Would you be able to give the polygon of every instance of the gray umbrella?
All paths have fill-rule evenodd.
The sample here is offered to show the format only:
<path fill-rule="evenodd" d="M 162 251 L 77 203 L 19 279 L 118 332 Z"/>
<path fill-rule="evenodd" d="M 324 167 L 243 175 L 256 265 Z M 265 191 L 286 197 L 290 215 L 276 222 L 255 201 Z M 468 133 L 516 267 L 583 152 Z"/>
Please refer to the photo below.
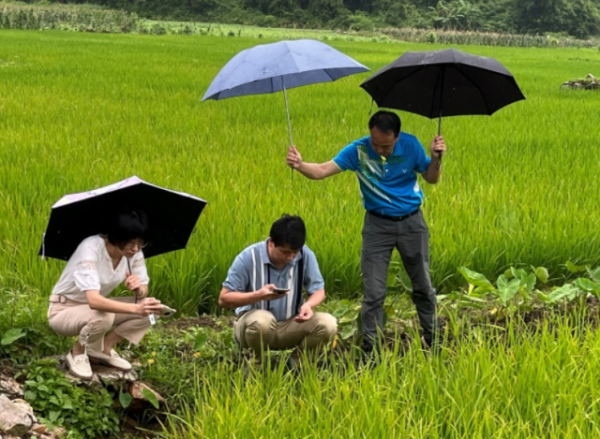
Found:
<path fill-rule="evenodd" d="M 294 40 L 256 46 L 239 53 L 227 63 L 215 78 L 201 101 L 210 99 L 219 100 L 233 97 L 271 93 L 283 91 L 286 109 L 290 144 L 293 144 L 292 132 L 286 90 L 291 88 L 318 83 L 330 82 L 349 75 L 369 71 L 369 69 L 353 59 L 322 42 L 314 40 Z"/>

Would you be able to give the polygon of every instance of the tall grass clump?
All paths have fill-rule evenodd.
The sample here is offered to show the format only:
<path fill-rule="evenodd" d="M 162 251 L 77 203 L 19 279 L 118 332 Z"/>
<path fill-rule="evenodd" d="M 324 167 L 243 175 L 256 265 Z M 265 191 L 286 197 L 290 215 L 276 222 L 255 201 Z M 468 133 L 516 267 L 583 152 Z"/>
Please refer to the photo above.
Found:
<path fill-rule="evenodd" d="M 299 375 L 287 373 L 280 366 L 273 371 L 250 373 L 223 364 L 213 369 L 197 371 L 194 403 L 177 416 L 172 416 L 165 438 L 238 437 L 298 437 L 309 438 L 332 437 L 487 438 L 579 438 L 596 437 L 600 432 L 600 413 L 597 406 L 600 389 L 596 376 L 600 361 L 600 335 L 595 331 L 573 331 L 578 324 L 567 317 L 556 317 L 534 329 L 526 329 L 513 321 L 502 331 L 491 331 L 484 337 L 475 332 L 464 337 L 433 358 L 423 354 L 416 341 L 402 358 L 397 352 L 385 352 L 379 365 L 371 369 L 356 368 L 344 358 L 318 368 L 313 364 L 305 364 Z"/>

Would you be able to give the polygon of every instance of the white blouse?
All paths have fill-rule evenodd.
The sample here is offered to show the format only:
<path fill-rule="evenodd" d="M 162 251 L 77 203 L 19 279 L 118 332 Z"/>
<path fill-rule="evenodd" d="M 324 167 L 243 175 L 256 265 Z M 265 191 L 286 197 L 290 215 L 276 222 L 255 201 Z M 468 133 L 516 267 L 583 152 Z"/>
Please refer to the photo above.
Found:
<path fill-rule="evenodd" d="M 86 290 L 98 290 L 102 296 L 106 297 L 120 284 L 125 280 L 128 269 L 127 258 L 123 257 L 115 269 L 112 260 L 108 253 L 104 239 L 99 235 L 94 235 L 83 240 L 69 260 L 59 280 L 53 290 L 53 294 L 59 294 L 78 302 L 87 303 Z M 140 251 L 130 260 L 132 273 L 137 275 L 142 285 L 147 285 L 149 280 L 142 251 Z"/>

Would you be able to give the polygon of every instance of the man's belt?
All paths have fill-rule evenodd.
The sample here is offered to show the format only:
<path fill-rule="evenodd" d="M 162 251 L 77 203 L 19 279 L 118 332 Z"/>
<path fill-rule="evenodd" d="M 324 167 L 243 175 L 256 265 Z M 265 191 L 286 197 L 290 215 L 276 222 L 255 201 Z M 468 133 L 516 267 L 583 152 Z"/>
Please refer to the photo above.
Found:
<path fill-rule="evenodd" d="M 410 217 L 419 213 L 421 209 L 418 209 L 406 215 L 400 216 L 389 216 L 378 213 L 374 211 L 368 211 L 368 213 L 376 217 L 380 218 L 397 222 L 402 221 Z"/>

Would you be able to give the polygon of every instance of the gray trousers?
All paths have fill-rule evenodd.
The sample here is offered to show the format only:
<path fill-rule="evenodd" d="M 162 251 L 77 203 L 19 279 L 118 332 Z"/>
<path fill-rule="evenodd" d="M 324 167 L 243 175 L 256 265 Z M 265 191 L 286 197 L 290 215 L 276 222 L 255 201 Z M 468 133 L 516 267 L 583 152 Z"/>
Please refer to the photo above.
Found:
<path fill-rule="evenodd" d="M 380 218 L 368 213 L 365 214 L 362 238 L 361 266 L 364 286 L 364 296 L 361 314 L 363 338 L 363 349 L 371 350 L 378 337 L 378 332 L 383 330 L 383 306 L 386 293 L 387 275 L 393 249 L 397 248 L 413 286 L 412 298 L 415 304 L 425 340 L 430 345 L 437 340 L 439 321 L 436 312 L 436 300 L 435 291 L 432 287 L 429 272 L 429 231 L 421 210 L 418 213 L 401 221 L 396 221 Z"/>

